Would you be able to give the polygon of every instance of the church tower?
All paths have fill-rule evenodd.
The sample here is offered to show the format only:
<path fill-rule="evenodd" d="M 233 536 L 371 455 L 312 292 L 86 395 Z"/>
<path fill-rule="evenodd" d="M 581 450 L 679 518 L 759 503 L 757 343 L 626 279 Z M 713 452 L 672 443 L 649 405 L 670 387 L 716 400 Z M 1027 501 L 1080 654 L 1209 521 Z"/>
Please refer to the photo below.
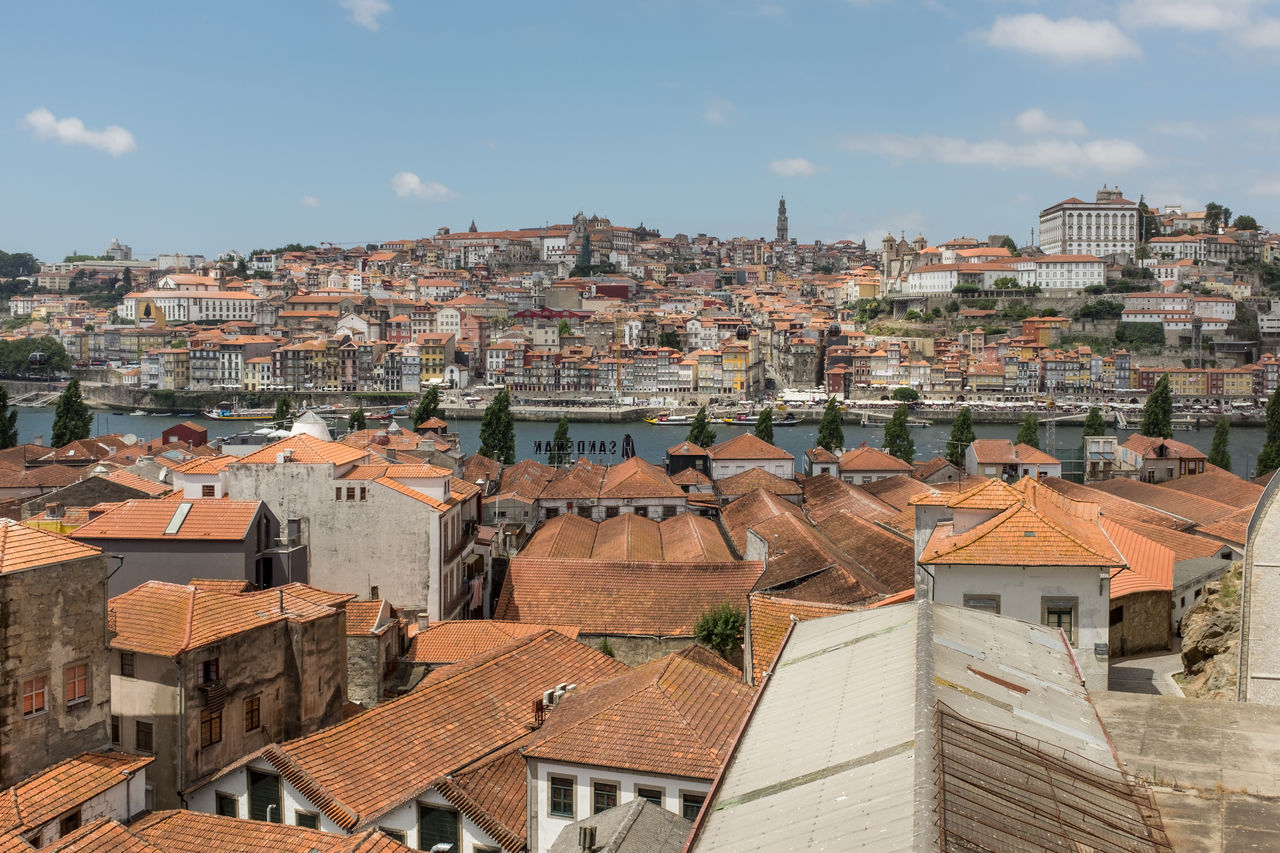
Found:
<path fill-rule="evenodd" d="M 780 198 L 777 218 L 776 243 L 785 243 L 788 239 L 788 219 L 785 202 L 785 198 Z"/>

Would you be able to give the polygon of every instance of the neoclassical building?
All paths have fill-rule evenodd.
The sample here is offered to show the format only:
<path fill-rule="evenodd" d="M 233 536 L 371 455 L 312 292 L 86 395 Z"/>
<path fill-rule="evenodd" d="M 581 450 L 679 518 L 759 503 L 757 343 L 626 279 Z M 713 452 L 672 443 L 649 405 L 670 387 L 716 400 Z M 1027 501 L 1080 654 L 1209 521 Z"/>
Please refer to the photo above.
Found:
<path fill-rule="evenodd" d="M 1133 255 L 1138 241 L 1138 204 L 1124 198 L 1119 188 L 1109 188 L 1105 186 L 1096 193 L 1096 202 L 1088 202 L 1072 197 L 1043 210 L 1040 215 L 1040 248 L 1048 255 L 1092 255 L 1100 257 L 1118 253 Z"/>

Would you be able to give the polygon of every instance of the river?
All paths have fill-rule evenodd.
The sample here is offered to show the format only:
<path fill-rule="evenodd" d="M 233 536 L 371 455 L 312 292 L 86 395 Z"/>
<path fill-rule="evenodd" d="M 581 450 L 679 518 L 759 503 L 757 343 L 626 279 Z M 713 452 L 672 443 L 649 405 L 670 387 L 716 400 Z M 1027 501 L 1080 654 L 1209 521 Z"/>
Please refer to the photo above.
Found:
<path fill-rule="evenodd" d="M 621 423 L 573 423 L 570 437 L 576 442 L 586 442 L 586 454 L 595 461 L 620 461 L 624 435 L 631 435 L 638 456 L 660 465 L 667 449 L 686 438 L 688 426 L 655 426 L 643 422 Z M 185 419 L 172 415 L 154 416 L 95 411 L 94 434 L 127 433 L 146 439 L 158 438 L 164 429 Z M 1236 426 L 1232 428 L 1230 446 L 1234 472 L 1242 476 L 1250 476 L 1265 435 L 1263 427 Z M 795 455 L 798 470 L 803 467 L 803 452 L 815 445 L 817 420 L 775 429 L 775 443 Z M 19 441 L 30 442 L 38 436 L 46 443 L 52 431 L 53 407 L 43 408 L 18 408 Z M 548 442 L 554 434 L 556 422 L 517 421 L 516 442 L 518 458 L 535 456 L 536 442 Z M 950 433 L 950 424 L 911 429 L 916 446 L 916 460 L 925 460 L 943 452 Z M 848 424 L 844 425 L 845 447 L 853 448 L 863 443 L 880 447 L 884 429 Z M 211 439 L 254 427 L 252 423 L 213 420 L 198 416 L 188 419 L 207 428 Z M 463 451 L 469 454 L 477 450 L 480 420 L 457 420 L 450 427 L 460 434 Z M 1015 438 L 1018 424 L 978 424 L 973 428 L 978 438 Z M 1179 431 L 1174 436 L 1208 453 L 1212 440 L 1212 424 L 1201 430 Z M 1081 426 L 1058 425 L 1057 446 L 1063 448 L 1079 447 L 1082 433 Z M 715 425 L 720 441 L 752 430 L 752 426 Z M 400 419 L 401 428 L 409 428 L 408 419 Z M 1041 443 L 1047 439 L 1042 426 Z M 591 442 L 595 442 L 596 450 L 591 453 Z"/>

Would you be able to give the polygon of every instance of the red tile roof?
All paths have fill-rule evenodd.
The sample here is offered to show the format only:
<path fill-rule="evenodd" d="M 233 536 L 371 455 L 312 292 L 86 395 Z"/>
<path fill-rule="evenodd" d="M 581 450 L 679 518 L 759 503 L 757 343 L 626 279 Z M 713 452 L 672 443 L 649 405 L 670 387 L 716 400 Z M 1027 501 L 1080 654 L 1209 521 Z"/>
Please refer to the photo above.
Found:
<path fill-rule="evenodd" d="M 1237 506 L 1226 504 L 1185 491 L 1165 488 L 1159 485 L 1129 479 L 1119 478 L 1093 484 L 1094 489 L 1124 498 L 1186 520 L 1197 525 L 1203 525 L 1218 521 L 1239 511 Z"/>
<path fill-rule="evenodd" d="M 78 528 L 72 535 L 79 540 L 124 540 L 241 541 L 251 536 L 254 520 L 264 507 L 263 502 L 250 500 L 202 499 L 174 502 L 143 499 L 133 499 L 124 502 Z"/>
<path fill-rule="evenodd" d="M 49 531 L 32 528 L 11 519 L 0 518 L 0 573 L 25 570 L 39 566 L 50 565 L 102 555 L 101 549 Z"/>
<path fill-rule="evenodd" d="M 759 488 L 779 496 L 797 496 L 801 494 L 801 487 L 795 480 L 781 478 L 759 467 L 751 467 L 742 472 L 716 481 L 716 486 L 721 495 L 732 498 L 746 494 Z"/>
<path fill-rule="evenodd" d="M 580 632 L 577 626 L 558 625 L 492 620 L 459 620 L 433 623 L 413 636 L 405 656 L 406 660 L 419 663 L 446 664 L 458 662 L 506 644 L 515 639 L 553 629 L 575 640 Z"/>
<path fill-rule="evenodd" d="M 93 798 L 100 796 L 113 787 L 126 781 L 125 773 L 131 774 L 151 764 L 154 758 L 115 752 L 87 752 L 58 763 L 7 790 L 0 793 L 0 830 L 23 831 L 41 826 Z"/>
<path fill-rule="evenodd" d="M 137 490 L 152 496 L 158 496 L 166 494 L 173 488 L 169 485 L 145 478 L 124 470 L 119 470 L 103 475 L 103 479 Z"/>
<path fill-rule="evenodd" d="M 870 446 L 861 446 L 847 451 L 839 457 L 839 471 L 843 472 L 862 471 L 870 471 L 886 473 L 895 472 L 910 474 L 915 470 L 912 465 L 881 450 Z"/>
<path fill-rule="evenodd" d="M 795 460 L 792 453 L 762 440 L 752 433 L 742 433 L 742 434 L 718 443 L 706 449 L 706 453 L 713 459 L 722 460 Z"/>
<path fill-rule="evenodd" d="M 747 545 L 747 532 L 754 526 L 782 514 L 803 515 L 803 510 L 797 505 L 761 489 L 759 489 L 733 501 L 721 509 L 721 522 L 729 534 L 739 555 L 745 554 Z"/>
<path fill-rule="evenodd" d="M 1110 595 L 1112 599 L 1136 592 L 1149 591 L 1172 591 L 1174 563 L 1173 551 L 1107 518 L 1103 518 L 1101 524 L 1127 562 L 1127 568 L 1116 570 L 1111 572 Z"/>
<path fill-rule="evenodd" d="M 849 484 L 827 474 L 802 479 L 801 484 L 804 496 L 804 510 L 810 518 L 819 523 L 832 515 L 843 512 L 873 521 L 886 521 L 897 515 L 897 508 L 872 494 L 863 487 Z"/>
<path fill-rule="evenodd" d="M 253 464 L 277 464 L 277 455 L 285 451 L 292 451 L 289 464 L 328 464 L 341 465 L 366 460 L 369 451 L 334 442 L 323 441 L 307 434 L 299 434 L 267 445 L 239 459 L 234 465 Z"/>
<path fill-rule="evenodd" d="M 335 834 L 296 826 L 237 819 L 181 810 L 153 812 L 130 826 L 130 833 L 147 841 L 166 853 L 292 853 L 408 853 L 412 849 L 395 841 L 377 829 L 369 829 L 349 835 Z"/>
<path fill-rule="evenodd" d="M 390 609 L 383 599 L 368 601 L 350 601 L 345 605 L 346 617 L 346 636 L 366 636 L 384 633 L 385 629 L 395 622 L 389 617 L 380 627 L 379 624 L 385 607 L 390 617 Z"/>

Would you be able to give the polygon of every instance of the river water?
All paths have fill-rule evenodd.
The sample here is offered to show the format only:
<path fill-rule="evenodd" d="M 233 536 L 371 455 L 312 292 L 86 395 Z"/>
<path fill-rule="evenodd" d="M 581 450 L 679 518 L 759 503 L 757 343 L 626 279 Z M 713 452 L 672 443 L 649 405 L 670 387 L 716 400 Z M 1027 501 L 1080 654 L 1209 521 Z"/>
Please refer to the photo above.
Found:
<path fill-rule="evenodd" d="M 637 455 L 661 465 L 667 449 L 681 442 L 687 436 L 688 426 L 660 426 L 643 423 L 573 423 L 570 434 L 575 443 L 585 442 L 583 455 L 600 462 L 620 461 L 624 436 L 631 435 Z M 213 420 L 198 416 L 186 419 L 175 416 L 135 415 L 95 411 L 94 434 L 131 433 L 143 439 L 158 438 L 164 429 L 185 419 L 205 426 L 212 438 L 256 427 L 251 423 Z M 1234 426 L 1231 432 L 1230 446 L 1234 473 L 1250 477 L 1265 435 L 1263 427 Z M 817 420 L 793 426 L 775 428 L 775 443 L 795 455 L 798 469 L 803 467 L 803 453 L 816 444 Z M 517 458 L 545 457 L 545 450 L 539 455 L 537 445 L 551 441 L 557 423 L 520 421 L 516 423 Z M 53 407 L 43 408 L 19 408 L 18 426 L 21 442 L 33 441 L 38 436 L 47 444 L 52 429 Z M 950 434 L 950 424 L 911 429 L 918 461 L 942 454 Z M 848 449 L 864 443 L 878 447 L 883 443 L 883 428 L 845 424 L 845 445 Z M 471 455 L 478 447 L 479 420 L 459 420 L 452 423 L 450 429 L 459 433 L 463 451 Z M 1212 440 L 1212 423 L 1200 430 L 1178 431 L 1174 438 L 1191 444 L 1208 453 Z M 974 430 L 978 438 L 1015 438 L 1018 424 L 976 424 Z M 1077 448 L 1081 440 L 1081 426 L 1058 425 L 1056 441 L 1059 448 Z M 719 441 L 752 431 L 754 427 L 722 424 L 714 425 Z M 1045 428 L 1041 427 L 1041 445 L 1046 445 Z M 408 418 L 399 420 L 401 428 L 409 428 Z M 1131 433 L 1121 431 L 1122 438 Z M 1054 448 L 1044 447 L 1051 454 Z"/>

